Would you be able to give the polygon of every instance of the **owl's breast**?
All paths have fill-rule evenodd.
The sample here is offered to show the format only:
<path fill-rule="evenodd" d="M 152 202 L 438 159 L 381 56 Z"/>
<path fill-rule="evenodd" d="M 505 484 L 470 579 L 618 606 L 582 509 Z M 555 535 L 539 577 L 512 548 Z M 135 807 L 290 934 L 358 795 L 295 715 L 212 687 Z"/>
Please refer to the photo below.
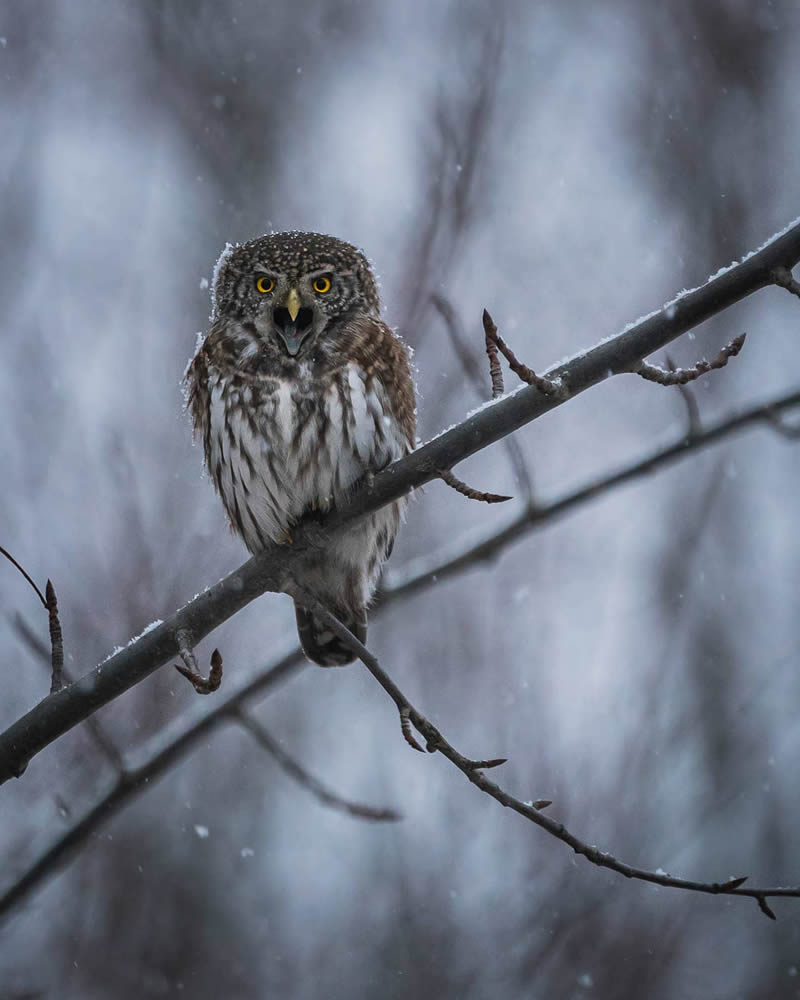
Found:
<path fill-rule="evenodd" d="M 310 508 L 325 508 L 341 500 L 366 471 L 376 471 L 410 451 L 410 444 L 393 416 L 386 391 L 378 379 L 368 377 L 358 365 L 351 363 L 320 379 L 256 378 L 210 372 L 208 432 L 205 436 L 206 462 L 232 523 L 252 552 L 269 542 L 284 538 L 292 525 Z"/>

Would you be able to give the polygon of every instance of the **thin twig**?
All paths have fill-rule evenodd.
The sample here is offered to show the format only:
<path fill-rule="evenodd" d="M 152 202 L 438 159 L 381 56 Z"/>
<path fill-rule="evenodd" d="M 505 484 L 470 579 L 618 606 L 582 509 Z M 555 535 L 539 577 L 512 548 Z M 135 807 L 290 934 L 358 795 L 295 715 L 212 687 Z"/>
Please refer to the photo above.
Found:
<path fill-rule="evenodd" d="M 482 322 L 484 330 L 485 348 L 489 361 L 489 371 L 492 389 L 492 398 L 495 399 L 503 395 L 505 391 L 504 380 L 498 354 L 497 328 L 488 312 L 485 308 L 482 315 Z"/>
<path fill-rule="evenodd" d="M 404 817 L 393 809 L 374 807 L 349 800 L 330 790 L 283 750 L 262 725 L 250 714 L 241 709 L 236 714 L 237 720 L 273 758 L 286 773 L 324 805 L 343 812 L 356 818 L 372 821 L 385 822 L 399 821 Z"/>
<path fill-rule="evenodd" d="M 493 504 L 506 502 L 514 498 L 508 496 L 478 491 L 469 486 L 453 474 L 452 470 L 444 469 L 438 471 L 439 477 L 449 486 L 460 494 L 472 500 Z"/>
<path fill-rule="evenodd" d="M 507 758 L 499 758 L 488 760 L 470 760 L 457 753 L 447 742 L 438 730 L 423 716 L 418 712 L 380 666 L 377 660 L 363 644 L 323 605 L 309 591 L 301 587 L 295 580 L 289 579 L 286 585 L 285 591 L 320 618 L 362 661 L 375 678 L 394 701 L 399 713 L 404 737 L 408 741 L 404 723 L 408 719 L 426 740 L 426 748 L 430 753 L 447 747 L 457 756 L 463 766 L 468 769 L 491 768 L 499 766 L 506 762 Z"/>
<path fill-rule="evenodd" d="M 485 371 L 476 356 L 471 344 L 464 335 L 452 304 L 442 294 L 434 293 L 431 297 L 431 302 L 438 312 L 448 333 L 452 346 L 465 374 L 473 384 L 479 399 L 484 399 L 484 381 Z M 521 446 L 516 437 L 510 436 L 503 440 L 516 478 L 526 502 L 533 502 L 534 497 L 532 477 Z M 490 373 L 492 381 L 492 398 L 495 399 L 504 394 L 504 385 L 502 372 L 500 368 L 496 345 L 487 338 L 486 348 L 490 361 Z M 492 363 L 492 351 L 495 356 Z"/>
<path fill-rule="evenodd" d="M 49 629 L 51 644 L 51 682 L 50 695 L 54 694 L 64 686 L 63 676 L 64 656 L 62 632 L 58 614 L 58 606 L 55 588 L 49 578 L 46 584 L 46 603 L 49 619 Z"/>
<path fill-rule="evenodd" d="M 51 644 L 51 681 L 50 694 L 52 695 L 63 688 L 63 667 L 64 661 L 63 638 L 58 612 L 57 596 L 52 582 L 48 578 L 44 597 L 35 582 L 15 558 L 4 548 L 0 545 L 0 554 L 4 555 L 19 571 L 31 586 L 48 612 L 49 620 L 49 629 Z"/>
<path fill-rule="evenodd" d="M 190 633 L 186 630 L 180 629 L 176 635 L 179 646 L 179 653 L 184 665 L 175 664 L 175 669 L 182 675 L 188 679 L 198 694 L 206 695 L 217 691 L 221 684 L 223 669 L 223 662 L 221 654 L 217 648 L 213 650 L 210 662 L 210 672 L 207 678 L 200 672 L 192 646 Z"/>
<path fill-rule="evenodd" d="M 711 894 L 745 896 L 755 899 L 763 913 L 774 920 L 775 915 L 766 903 L 768 897 L 787 897 L 800 898 L 800 887 L 743 888 L 748 876 L 731 878 L 721 882 L 706 882 L 675 877 L 663 872 L 634 867 L 579 839 L 562 824 L 543 814 L 541 810 L 552 803 L 548 800 L 526 803 L 514 797 L 486 777 L 482 770 L 505 763 L 505 759 L 482 761 L 469 760 L 452 747 L 432 724 L 415 709 L 393 681 L 380 666 L 374 655 L 331 613 L 308 593 L 301 590 L 292 582 L 292 592 L 302 595 L 302 600 L 358 657 L 393 700 L 401 713 L 405 712 L 419 732 L 426 738 L 428 752 L 439 751 L 468 777 L 470 781 L 501 804 L 514 810 L 572 848 L 575 853 L 583 856 L 591 863 L 614 871 L 626 877 L 674 888 Z"/>
<path fill-rule="evenodd" d="M 784 288 L 794 295 L 800 298 L 800 283 L 793 276 L 790 268 L 786 267 L 777 267 L 773 272 L 773 279 L 776 284 Z"/>
<path fill-rule="evenodd" d="M 505 357 L 512 371 L 524 382 L 534 387 L 547 396 L 561 397 L 565 391 L 560 380 L 537 375 L 534 371 L 517 359 L 515 354 L 499 334 L 497 328 L 488 311 L 484 309 L 482 318 L 487 343 L 492 342 Z M 490 365 L 492 359 L 490 354 Z M 487 354 L 489 350 L 487 345 Z"/>
<path fill-rule="evenodd" d="M 0 546 L 0 552 L 6 559 L 12 563 L 29 583 L 36 593 L 45 609 L 48 607 L 46 599 L 34 581 L 21 565 L 4 547 Z"/>
<path fill-rule="evenodd" d="M 648 363 L 643 360 L 633 369 L 635 373 L 647 380 L 666 386 L 683 385 L 698 378 L 702 375 L 714 370 L 720 369 L 726 366 L 730 358 L 736 357 L 743 347 L 746 337 L 744 333 L 735 338 L 728 344 L 722 348 L 716 358 L 711 361 L 701 360 L 692 368 L 679 368 L 672 370 L 666 370 Z"/>

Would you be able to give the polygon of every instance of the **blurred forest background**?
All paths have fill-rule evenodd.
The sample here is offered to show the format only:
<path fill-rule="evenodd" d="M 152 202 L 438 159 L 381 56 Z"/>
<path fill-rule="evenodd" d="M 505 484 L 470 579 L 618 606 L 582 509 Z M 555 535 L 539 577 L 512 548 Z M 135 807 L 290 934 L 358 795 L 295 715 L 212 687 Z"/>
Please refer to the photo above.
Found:
<path fill-rule="evenodd" d="M 458 420 L 485 398 L 466 376 L 444 319 L 456 324 L 483 372 L 481 310 L 487 306 L 521 358 L 540 370 L 623 326 L 762 242 L 798 215 L 800 8 L 791 0 L 444 3 L 313 0 L 5 3 L 0 8 L 0 293 L 5 304 L 0 375 L 0 537 L 38 582 L 55 581 L 71 668 L 82 672 L 244 560 L 192 445 L 178 382 L 209 312 L 208 278 L 223 244 L 286 228 L 327 231 L 364 247 L 379 271 L 388 319 L 416 349 L 422 438 Z M 400 737 L 394 707 L 359 664 L 342 671 L 305 668 L 252 704 L 252 713 L 285 751 L 342 795 L 403 812 L 401 823 L 368 823 L 319 805 L 235 721 L 211 728 L 119 812 L 93 830 L 71 862 L 15 907 L 0 933 L 0 997 L 9 998 L 503 998 L 786 998 L 800 996 L 800 904 L 777 899 L 773 924 L 750 901 L 699 896 L 632 882 L 594 867 L 473 789 L 442 757 L 414 755 Z M 632 863 L 708 880 L 748 874 L 758 885 L 800 881 L 800 618 L 800 448 L 764 427 L 745 432 L 529 533 L 501 556 L 374 612 L 370 644 L 405 692 L 465 754 L 511 758 L 496 778 L 521 798 L 553 798 L 551 811 L 584 839 Z M 471 484 L 520 498 L 488 509 L 433 483 L 412 507 L 388 573 L 504 525 L 529 486 L 545 501 L 677 437 L 686 420 L 679 392 L 619 376 L 515 434 L 526 472 L 500 443 L 457 469 Z M 204 700 L 167 667 L 94 717 L 106 737 L 134 760 L 296 646 L 290 599 L 265 595 L 197 650 L 203 664 L 216 644 L 227 664 L 222 691 Z M 0 893 L 115 783 L 114 765 L 84 725 L 35 758 L 23 779 L 0 789 Z M 695 387 L 702 417 L 718 416 L 800 384 L 798 301 L 771 288 L 674 344 L 676 363 L 691 363 L 747 329 L 744 355 Z M 45 618 L 30 589 L 8 565 L 0 570 L 3 728 L 47 693 L 49 676 L 19 632 L 18 614 L 46 640 Z"/>

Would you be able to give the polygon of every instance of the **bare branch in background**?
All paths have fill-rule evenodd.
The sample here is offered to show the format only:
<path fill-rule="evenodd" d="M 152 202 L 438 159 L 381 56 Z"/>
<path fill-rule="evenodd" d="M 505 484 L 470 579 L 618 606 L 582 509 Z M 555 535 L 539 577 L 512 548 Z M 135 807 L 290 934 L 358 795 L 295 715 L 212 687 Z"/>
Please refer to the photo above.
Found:
<path fill-rule="evenodd" d="M 478 491 L 469 486 L 453 474 L 451 470 L 438 470 L 439 478 L 458 493 L 472 500 L 483 502 L 489 504 L 494 504 L 506 502 L 514 498 L 508 496 Z"/>
<path fill-rule="evenodd" d="M 691 439 L 701 433 L 702 428 L 697 400 L 692 390 L 686 385 L 679 382 L 677 387 L 685 406 L 687 414 L 687 439 Z M 673 373 L 679 370 L 668 353 L 665 358 L 669 371 Z"/>
<path fill-rule="evenodd" d="M 48 697 L 0 735 L 0 782 L 21 775 L 34 755 L 101 706 L 114 699 L 181 652 L 177 633 L 185 631 L 197 642 L 265 591 L 282 591 L 307 552 L 323 547 L 361 518 L 437 477 L 439 469 L 447 469 L 611 376 L 631 371 L 646 357 L 695 326 L 752 293 L 774 282 L 774 268 L 794 266 L 800 259 L 800 224 L 796 224 L 748 257 L 629 328 L 547 372 L 543 377 L 553 390 L 548 396 L 534 384 L 501 398 L 376 475 L 338 509 L 317 524 L 299 524 L 292 546 L 271 545 L 151 630 L 68 687 Z"/>
<path fill-rule="evenodd" d="M 713 370 L 717 370 L 726 366 L 729 359 L 738 355 L 744 344 L 747 335 L 743 333 L 735 338 L 727 345 L 723 347 L 715 359 L 711 361 L 701 360 L 691 369 L 673 368 L 666 370 L 643 361 L 633 370 L 643 378 L 665 386 L 684 385 Z"/>
<path fill-rule="evenodd" d="M 426 192 L 423 200 L 424 214 L 415 228 L 414 244 L 405 256 L 410 263 L 403 285 L 410 293 L 405 297 L 406 311 L 399 317 L 402 330 L 413 331 L 425 326 L 432 301 L 431 292 L 447 285 L 453 264 L 476 214 L 483 206 L 480 196 L 486 178 L 487 152 L 491 148 L 490 135 L 497 96 L 498 75 L 503 56 L 504 36 L 503 16 L 499 11 L 494 14 L 490 28 L 481 36 L 479 53 L 469 70 L 470 80 L 463 92 L 465 98 L 457 100 L 443 90 L 439 93 L 433 113 L 434 126 L 422 184 Z"/>
<path fill-rule="evenodd" d="M 773 407 L 767 407 L 765 410 L 765 418 L 771 427 L 781 436 L 789 440 L 800 440 L 800 421 L 793 423 L 789 423 L 779 408 Z"/>
<path fill-rule="evenodd" d="M 261 724 L 245 711 L 240 708 L 236 715 L 238 722 L 253 736 L 260 747 L 271 756 L 286 773 L 324 805 L 360 819 L 381 822 L 394 822 L 403 819 L 401 814 L 391 809 L 373 807 L 349 800 L 330 790 L 286 753 Z"/>
<path fill-rule="evenodd" d="M 776 897 L 800 898 L 800 887 L 742 888 L 748 876 L 731 878 L 722 882 L 705 882 L 676 877 L 660 870 L 652 871 L 632 866 L 599 849 L 584 842 L 568 831 L 563 824 L 544 815 L 541 810 L 552 803 L 548 800 L 522 802 L 485 777 L 482 771 L 506 763 L 505 759 L 475 761 L 464 757 L 444 739 L 438 729 L 416 710 L 380 665 L 374 655 L 332 614 L 309 593 L 294 585 L 293 590 L 305 606 L 310 608 L 358 657 L 396 704 L 403 718 L 404 714 L 425 738 L 428 752 L 440 752 L 458 768 L 473 784 L 504 806 L 512 809 L 572 848 L 575 853 L 583 856 L 592 864 L 612 870 L 626 877 L 674 888 L 717 895 L 738 895 L 755 899 L 763 913 L 774 920 L 775 915 L 766 902 L 767 898 Z"/>

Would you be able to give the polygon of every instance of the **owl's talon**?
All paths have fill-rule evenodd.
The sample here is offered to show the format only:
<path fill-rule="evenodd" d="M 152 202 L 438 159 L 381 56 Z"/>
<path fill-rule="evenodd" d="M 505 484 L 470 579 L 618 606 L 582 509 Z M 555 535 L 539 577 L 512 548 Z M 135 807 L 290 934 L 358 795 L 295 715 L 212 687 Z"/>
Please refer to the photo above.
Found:
<path fill-rule="evenodd" d="M 207 694 L 215 692 L 220 687 L 223 669 L 223 661 L 219 650 L 215 648 L 211 656 L 210 665 L 210 672 L 207 678 L 200 673 L 195 656 L 185 632 L 178 632 L 179 650 L 183 665 L 175 664 L 175 669 L 191 683 L 196 693 L 201 694 Z"/>

